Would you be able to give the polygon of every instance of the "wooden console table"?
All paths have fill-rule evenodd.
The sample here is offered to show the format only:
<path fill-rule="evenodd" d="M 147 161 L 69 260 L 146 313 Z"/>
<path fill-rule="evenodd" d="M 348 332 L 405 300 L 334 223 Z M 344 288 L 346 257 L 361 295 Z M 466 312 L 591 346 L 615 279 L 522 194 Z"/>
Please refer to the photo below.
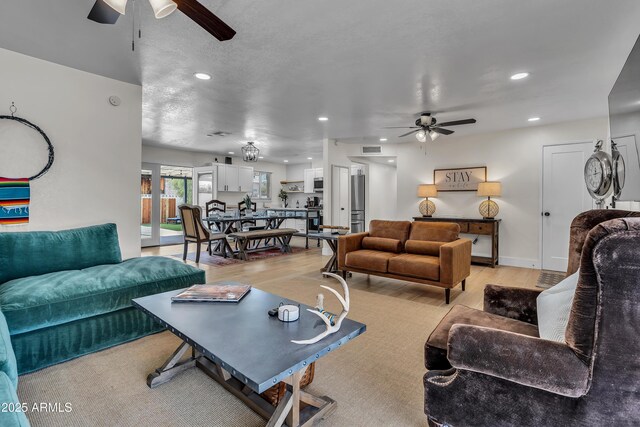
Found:
<path fill-rule="evenodd" d="M 472 262 L 477 264 L 490 265 L 493 269 L 499 262 L 499 225 L 502 219 L 480 219 L 458 218 L 434 217 L 423 217 L 421 216 L 412 218 L 416 221 L 435 222 L 449 222 L 459 224 L 461 233 L 481 235 L 486 235 L 491 237 L 491 243 L 492 253 L 491 257 L 476 256 L 472 256 Z"/>

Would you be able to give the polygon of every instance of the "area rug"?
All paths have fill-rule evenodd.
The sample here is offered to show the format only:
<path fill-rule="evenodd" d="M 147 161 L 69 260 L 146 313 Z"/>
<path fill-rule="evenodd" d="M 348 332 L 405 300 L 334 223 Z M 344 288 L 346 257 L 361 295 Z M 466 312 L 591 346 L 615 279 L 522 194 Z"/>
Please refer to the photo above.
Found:
<path fill-rule="evenodd" d="M 33 412 L 27 414 L 33 426 L 61 427 L 90 426 L 264 426 L 266 422 L 200 370 L 192 369 L 180 374 L 171 381 L 152 390 L 145 383 L 147 375 L 162 364 L 178 345 L 178 339 L 168 332 L 163 332 L 20 377 L 18 394 L 21 400 L 31 406 L 35 402 L 60 402 L 63 408 L 67 402 L 71 404 L 71 412 Z M 323 426 L 425 426 L 423 376 L 426 370 L 424 366 L 424 343 L 430 332 L 451 306 L 436 306 L 382 295 L 364 290 L 352 289 L 350 318 L 366 323 L 367 331 L 361 336 L 318 361 L 314 382 L 309 386 L 309 391 L 320 396 L 326 395 L 338 401 L 336 412 L 317 424 Z M 302 302 L 312 303 L 322 284 L 333 285 L 332 279 L 321 279 L 314 264 L 313 270 L 302 268 L 284 275 L 256 274 L 251 284 L 261 289 Z M 331 297 L 326 297 L 327 308 L 334 311 L 338 307 Z M 211 273 L 217 277 L 221 270 Z"/>
<path fill-rule="evenodd" d="M 541 270 L 540 274 L 538 278 L 536 286 L 539 288 L 547 289 L 553 287 L 565 278 L 566 274 L 562 272 L 553 271 L 547 270 Z"/>
<path fill-rule="evenodd" d="M 306 251 L 308 249 L 292 247 L 292 253 L 284 253 L 279 250 L 281 249 L 275 248 L 258 252 L 250 253 L 246 261 L 231 257 L 225 258 L 221 256 L 213 255 L 209 255 L 204 249 L 201 253 L 199 263 L 217 267 L 237 264 L 247 262 L 262 260 L 274 257 L 290 255 Z M 195 251 L 187 254 L 187 260 L 195 262 L 196 255 Z M 183 253 L 171 255 L 171 256 L 182 260 L 183 255 Z"/>

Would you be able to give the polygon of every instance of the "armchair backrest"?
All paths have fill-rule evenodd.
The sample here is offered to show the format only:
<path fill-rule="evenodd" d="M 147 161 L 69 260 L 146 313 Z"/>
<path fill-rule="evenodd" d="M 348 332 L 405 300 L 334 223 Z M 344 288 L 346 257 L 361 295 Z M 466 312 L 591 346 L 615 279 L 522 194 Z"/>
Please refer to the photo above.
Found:
<path fill-rule="evenodd" d="M 202 208 L 199 206 L 184 204 L 179 206 L 180 216 L 182 221 L 184 237 L 200 240 L 205 240 L 208 235 L 208 231 L 202 222 Z"/>
<path fill-rule="evenodd" d="M 640 217 L 640 212 L 632 212 L 634 211 L 599 209 L 601 210 L 590 210 L 577 215 L 573 220 L 570 227 L 570 236 L 568 262 L 567 277 L 577 271 L 580 265 L 580 260 L 584 244 L 588 234 L 595 226 L 603 222 L 618 218 L 631 217 Z"/>
<path fill-rule="evenodd" d="M 592 391 L 602 389 L 611 391 L 611 384 L 615 384 L 615 388 L 622 392 L 632 390 L 640 381 L 640 373 L 637 362 L 640 358 L 640 341 L 637 336 L 640 326 L 640 218 L 625 217 L 604 222 L 594 227 L 588 234 L 585 240 L 580 263 L 580 275 L 565 335 L 566 342 L 583 361 L 593 367 L 592 378 Z"/>

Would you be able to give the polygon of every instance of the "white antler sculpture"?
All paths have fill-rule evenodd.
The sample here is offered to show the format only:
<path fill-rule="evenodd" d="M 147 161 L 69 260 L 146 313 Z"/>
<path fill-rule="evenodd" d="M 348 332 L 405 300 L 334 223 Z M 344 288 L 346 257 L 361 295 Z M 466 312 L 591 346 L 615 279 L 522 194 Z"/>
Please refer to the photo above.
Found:
<path fill-rule="evenodd" d="M 325 337 L 338 331 L 340 328 L 342 322 L 346 317 L 349 311 L 350 298 L 349 291 L 346 281 L 341 277 L 335 274 L 325 272 L 323 275 L 334 278 L 340 282 L 344 292 L 344 298 L 334 289 L 324 285 L 320 285 L 335 295 L 343 307 L 342 312 L 337 316 L 334 315 L 325 311 L 323 305 L 324 294 L 319 294 L 316 309 L 308 309 L 306 310 L 317 315 L 323 320 L 326 326 L 326 330 L 315 337 L 307 340 L 292 340 L 293 343 L 298 344 L 312 344 L 319 341 Z"/>

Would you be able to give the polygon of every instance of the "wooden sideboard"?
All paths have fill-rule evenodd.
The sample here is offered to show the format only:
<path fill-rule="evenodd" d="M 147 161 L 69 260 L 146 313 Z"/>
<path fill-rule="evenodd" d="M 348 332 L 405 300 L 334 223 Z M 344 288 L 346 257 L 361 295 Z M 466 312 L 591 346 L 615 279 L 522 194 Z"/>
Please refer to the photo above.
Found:
<path fill-rule="evenodd" d="M 416 221 L 435 222 L 448 222 L 460 224 L 460 233 L 480 235 L 486 235 L 491 237 L 491 242 L 492 254 L 490 257 L 476 256 L 472 256 L 472 262 L 477 264 L 490 265 L 493 269 L 499 262 L 499 225 L 502 219 L 484 219 L 462 218 L 430 217 L 423 217 L 421 216 L 412 218 Z"/>

